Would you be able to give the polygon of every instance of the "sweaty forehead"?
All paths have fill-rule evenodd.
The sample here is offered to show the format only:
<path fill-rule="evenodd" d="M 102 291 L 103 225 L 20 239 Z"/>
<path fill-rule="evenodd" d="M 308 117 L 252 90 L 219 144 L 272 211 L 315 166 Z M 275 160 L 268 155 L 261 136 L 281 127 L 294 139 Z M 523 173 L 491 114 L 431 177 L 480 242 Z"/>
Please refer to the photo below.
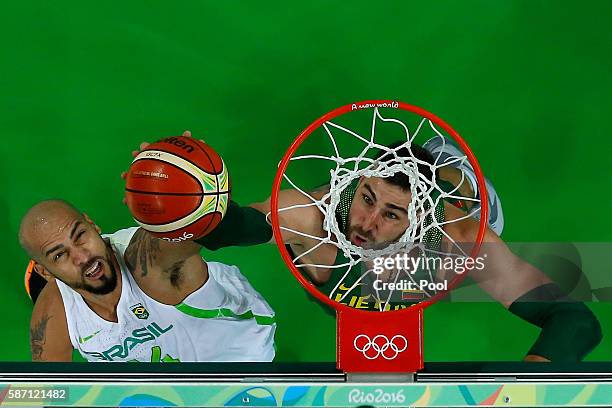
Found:
<path fill-rule="evenodd" d="M 40 208 L 33 208 L 24 218 L 20 231 L 22 240 L 34 254 L 38 255 L 49 245 L 66 238 L 70 236 L 70 228 L 74 226 L 77 221 L 82 221 L 83 217 L 80 213 L 71 207 L 60 205 L 47 205 Z"/>

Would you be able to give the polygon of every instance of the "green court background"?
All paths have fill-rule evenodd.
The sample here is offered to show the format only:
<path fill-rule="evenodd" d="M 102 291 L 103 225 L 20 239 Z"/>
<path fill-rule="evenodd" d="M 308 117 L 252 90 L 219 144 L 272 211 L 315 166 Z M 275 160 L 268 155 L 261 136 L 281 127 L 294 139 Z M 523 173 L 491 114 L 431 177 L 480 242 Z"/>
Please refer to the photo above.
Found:
<path fill-rule="evenodd" d="M 510 241 L 611 241 L 609 166 L 612 148 L 609 136 L 612 37 L 609 28 L 612 6 L 609 1 L 467 1 L 422 2 L 320 1 L 296 2 L 182 1 L 114 2 L 40 1 L 3 3 L 0 57 L 0 229 L 5 232 L 1 309 L 0 360 L 28 360 L 28 324 L 31 307 L 23 289 L 23 270 L 28 259 L 17 244 L 18 223 L 25 210 L 38 200 L 56 197 L 67 199 L 87 212 L 107 233 L 133 224 L 122 202 L 122 182 L 118 176 L 130 163 L 130 152 L 142 142 L 191 130 L 221 153 L 229 167 L 234 185 L 234 199 L 242 204 L 265 199 L 269 194 L 276 165 L 292 139 L 315 118 L 340 105 L 363 99 L 395 99 L 424 107 L 450 122 L 472 146 L 486 175 L 494 181 L 503 202 L 507 226 L 502 237 Z M 278 316 L 278 361 L 329 361 L 334 359 L 335 321 L 309 300 L 283 265 L 274 245 L 205 253 L 206 258 L 237 264 L 273 306 Z M 442 303 L 426 311 L 425 361 L 520 360 L 539 331 L 493 303 Z M 612 341 L 608 335 L 612 310 L 608 303 L 591 304 L 604 327 L 604 341 L 588 359 L 612 361 Z"/>

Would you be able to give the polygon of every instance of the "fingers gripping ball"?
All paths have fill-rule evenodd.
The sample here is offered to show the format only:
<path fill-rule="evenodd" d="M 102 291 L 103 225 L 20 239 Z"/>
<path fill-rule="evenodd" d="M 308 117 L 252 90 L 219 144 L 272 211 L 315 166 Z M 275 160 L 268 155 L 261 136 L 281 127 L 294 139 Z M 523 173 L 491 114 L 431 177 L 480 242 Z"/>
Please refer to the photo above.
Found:
<path fill-rule="evenodd" d="M 143 228 L 161 238 L 173 241 L 196 239 L 206 235 L 214 229 L 224 216 L 230 199 L 230 182 L 227 169 L 222 159 L 211 147 L 200 141 L 187 137 L 180 136 L 166 138 L 150 145 L 137 156 L 132 163 L 126 177 L 126 196 L 127 204 L 136 222 Z"/>

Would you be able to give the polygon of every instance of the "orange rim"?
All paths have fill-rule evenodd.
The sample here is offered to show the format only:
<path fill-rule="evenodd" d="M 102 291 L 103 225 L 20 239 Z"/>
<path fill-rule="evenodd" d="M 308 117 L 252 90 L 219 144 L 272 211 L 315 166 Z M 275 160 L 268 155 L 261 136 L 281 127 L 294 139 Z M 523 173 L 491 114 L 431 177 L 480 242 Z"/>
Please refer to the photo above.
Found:
<path fill-rule="evenodd" d="M 32 274 L 36 263 L 34 260 L 30 260 L 27 266 L 24 279 L 25 289 L 31 300 L 31 297 L 29 283 Z"/>

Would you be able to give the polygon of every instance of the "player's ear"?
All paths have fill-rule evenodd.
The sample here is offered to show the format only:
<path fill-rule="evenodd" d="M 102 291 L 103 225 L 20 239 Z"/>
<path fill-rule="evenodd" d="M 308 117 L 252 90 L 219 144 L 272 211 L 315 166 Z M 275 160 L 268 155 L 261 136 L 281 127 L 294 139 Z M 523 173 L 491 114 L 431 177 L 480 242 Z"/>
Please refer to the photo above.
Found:
<path fill-rule="evenodd" d="M 36 262 L 33 267 L 33 271 L 35 272 L 42 277 L 47 281 L 54 279 L 54 276 L 42 265 Z"/>
<path fill-rule="evenodd" d="M 86 221 L 91 224 L 98 233 L 99 234 L 101 234 L 101 230 L 99 226 L 98 227 L 89 216 L 85 213 L 83 213 L 83 215 Z"/>

